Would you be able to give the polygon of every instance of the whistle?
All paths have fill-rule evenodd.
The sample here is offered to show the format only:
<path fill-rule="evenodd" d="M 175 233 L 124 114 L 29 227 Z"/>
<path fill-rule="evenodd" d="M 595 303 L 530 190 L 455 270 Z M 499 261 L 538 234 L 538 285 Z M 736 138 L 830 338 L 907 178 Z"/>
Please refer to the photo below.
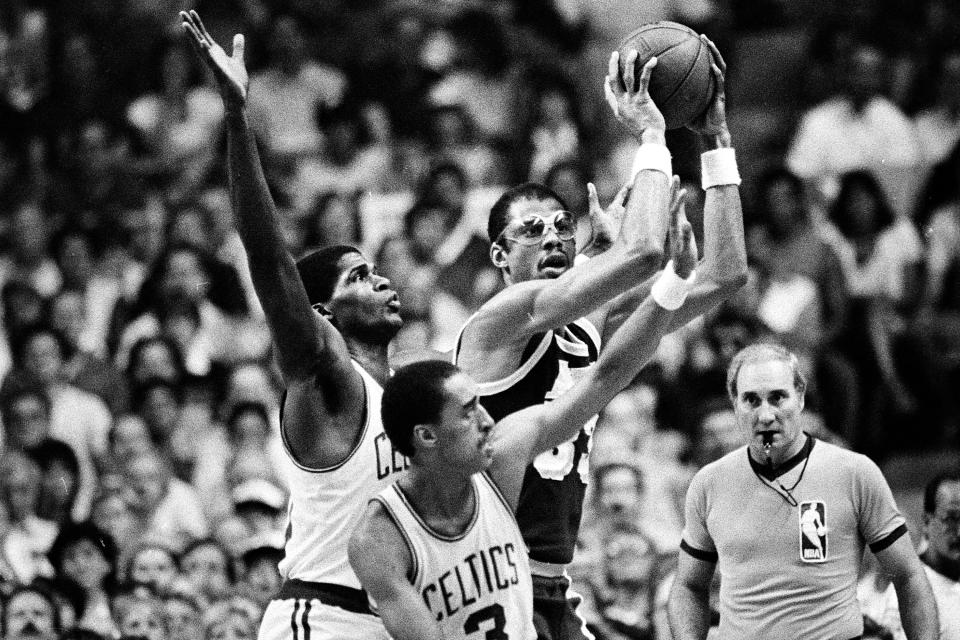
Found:
<path fill-rule="evenodd" d="M 763 433 L 762 435 L 763 441 L 763 445 L 765 453 L 769 456 L 772 447 L 772 443 L 773 433 Z"/>

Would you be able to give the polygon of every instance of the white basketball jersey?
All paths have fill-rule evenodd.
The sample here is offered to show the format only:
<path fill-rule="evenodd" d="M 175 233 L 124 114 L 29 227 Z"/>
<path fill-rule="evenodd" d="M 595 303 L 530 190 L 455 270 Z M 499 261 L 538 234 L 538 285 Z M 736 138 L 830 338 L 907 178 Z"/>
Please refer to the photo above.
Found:
<path fill-rule="evenodd" d="M 414 567 L 412 583 L 441 627 L 445 638 L 533 640 L 537 637 L 533 624 L 533 592 L 527 551 L 512 511 L 487 473 L 479 473 L 471 477 L 477 504 L 474 516 L 463 535 L 446 536 L 432 530 L 415 511 L 396 482 L 377 496 L 401 531 L 408 544 Z"/>
<path fill-rule="evenodd" d="M 322 469 L 310 469 L 293 462 L 288 473 L 290 496 L 284 559 L 278 564 L 281 575 L 286 579 L 330 583 L 360 589 L 361 585 L 349 564 L 347 552 L 349 538 L 369 501 L 392 482 L 409 464 L 405 457 L 394 450 L 383 428 L 381 417 L 382 388 L 357 362 L 352 363 L 363 379 L 365 394 L 365 420 L 359 440 L 350 455 L 338 465 Z"/>

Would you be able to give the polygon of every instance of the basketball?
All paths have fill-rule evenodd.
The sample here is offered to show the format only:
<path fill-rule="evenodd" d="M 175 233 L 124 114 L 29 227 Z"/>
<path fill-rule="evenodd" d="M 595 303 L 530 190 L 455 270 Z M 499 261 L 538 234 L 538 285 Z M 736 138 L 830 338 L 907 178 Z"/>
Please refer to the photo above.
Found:
<path fill-rule="evenodd" d="M 624 39 L 619 48 L 620 69 L 622 82 L 625 61 L 630 50 L 637 49 L 638 56 L 635 66 L 635 82 L 638 82 L 643 66 L 651 57 L 656 56 L 658 61 L 652 72 L 649 88 L 650 96 L 663 114 L 668 129 L 683 127 L 703 113 L 709 105 L 714 93 L 714 81 L 711 71 L 711 54 L 709 48 L 694 30 L 675 22 L 662 21 L 643 25 Z"/>

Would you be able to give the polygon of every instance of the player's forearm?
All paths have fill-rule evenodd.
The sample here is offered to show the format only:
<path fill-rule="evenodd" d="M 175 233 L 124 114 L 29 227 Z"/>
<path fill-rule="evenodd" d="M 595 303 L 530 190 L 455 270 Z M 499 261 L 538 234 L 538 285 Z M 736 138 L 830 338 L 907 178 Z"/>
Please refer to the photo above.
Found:
<path fill-rule="evenodd" d="M 610 249 L 612 251 L 623 251 L 628 256 L 635 256 L 641 259 L 645 256 L 655 254 L 662 251 L 669 223 L 670 185 L 672 177 L 660 171 L 651 169 L 643 169 L 637 173 L 625 206 L 623 221 Z M 655 272 L 659 264 L 654 263 L 642 271 L 636 273 L 634 283 L 638 283 Z"/>
<path fill-rule="evenodd" d="M 675 327 L 683 326 L 691 320 L 710 311 L 737 292 L 747 282 L 748 270 L 742 207 L 738 185 L 729 184 L 709 187 L 706 191 L 704 211 L 704 256 L 697 267 L 698 284 L 688 297 L 687 302 L 674 319 Z M 716 136 L 717 141 L 723 136 Z"/>
<path fill-rule="evenodd" d="M 588 372 L 584 380 L 558 399 L 548 404 L 550 412 L 545 415 L 535 449 L 532 453 L 536 454 L 549 449 L 574 437 L 585 422 L 600 411 L 635 378 L 653 355 L 673 313 L 660 306 L 652 298 L 648 298 L 628 319 L 603 349 L 597 362 Z"/>
<path fill-rule="evenodd" d="M 673 583 L 668 603 L 668 615 L 670 628 L 674 640 L 704 640 L 708 635 L 710 624 L 709 595 L 707 591 L 695 591 L 682 584 Z"/>
<path fill-rule="evenodd" d="M 265 312 L 280 358 L 280 365 L 286 376 L 308 371 L 313 361 L 313 350 L 304 345 L 316 345 L 321 341 L 315 319 L 293 258 L 285 246 L 275 206 L 269 191 L 258 153 L 254 136 L 244 109 L 230 109 L 227 118 L 228 164 L 231 193 L 235 221 L 247 254 L 254 288 Z"/>
<path fill-rule="evenodd" d="M 600 378 L 600 384 L 611 387 L 614 395 L 631 382 L 654 354 L 662 337 L 667 331 L 675 312 L 665 309 L 654 301 L 651 296 L 644 300 L 611 337 L 603 349 L 596 364 L 597 374 Z"/>
<path fill-rule="evenodd" d="M 902 625 L 908 640 L 933 640 L 939 637 L 939 621 L 934 595 L 925 574 L 922 570 L 913 571 L 908 578 L 893 581 L 897 596 Z"/>

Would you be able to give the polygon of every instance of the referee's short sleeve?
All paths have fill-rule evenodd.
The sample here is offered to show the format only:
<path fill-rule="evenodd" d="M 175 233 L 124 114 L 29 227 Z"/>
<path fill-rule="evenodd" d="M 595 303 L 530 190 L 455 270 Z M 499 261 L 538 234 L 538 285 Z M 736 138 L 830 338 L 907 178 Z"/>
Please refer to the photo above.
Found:
<path fill-rule="evenodd" d="M 685 506 L 685 524 L 682 536 L 681 550 L 700 560 L 711 562 L 717 562 L 717 553 L 714 543 L 707 529 L 708 490 L 710 481 L 709 474 L 702 470 L 694 476 L 686 495 Z"/>
<path fill-rule="evenodd" d="M 906 532 L 906 521 L 898 509 L 891 490 L 881 471 L 874 462 L 865 456 L 857 454 L 855 486 L 857 491 L 859 528 L 863 538 L 874 552 L 884 549 Z"/>

